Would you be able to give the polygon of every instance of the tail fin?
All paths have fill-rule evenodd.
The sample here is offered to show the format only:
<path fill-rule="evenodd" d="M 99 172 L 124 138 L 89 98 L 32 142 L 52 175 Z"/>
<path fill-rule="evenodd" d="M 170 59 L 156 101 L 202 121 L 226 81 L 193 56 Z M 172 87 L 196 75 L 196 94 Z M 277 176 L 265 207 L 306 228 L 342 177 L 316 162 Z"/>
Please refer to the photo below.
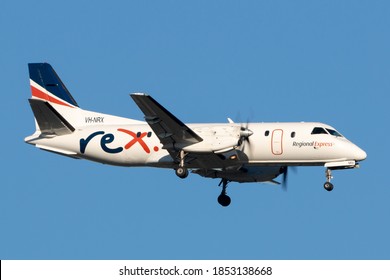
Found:
<path fill-rule="evenodd" d="M 72 108 L 79 107 L 77 103 L 74 99 L 50 64 L 46 63 L 28 63 L 30 78 L 30 83 L 32 94 L 32 99 L 39 99 L 54 103 L 60 105 L 67 106 Z"/>
<path fill-rule="evenodd" d="M 29 101 L 35 118 L 37 132 L 46 136 L 58 136 L 72 133 L 75 129 L 57 110 L 65 111 L 74 109 L 78 109 L 78 105 L 50 64 L 44 63 L 33 63 L 28 64 L 30 77 L 30 82 L 32 97 Z"/>
<path fill-rule="evenodd" d="M 36 132 L 32 135 L 32 139 L 39 137 L 52 137 L 62 135 L 69 134 L 81 127 L 99 125 L 133 124 L 144 123 L 144 122 L 86 110 L 81 109 L 50 64 L 46 63 L 28 63 L 30 77 L 30 81 L 32 96 L 30 100 L 30 105 L 34 114 L 36 125 Z"/>

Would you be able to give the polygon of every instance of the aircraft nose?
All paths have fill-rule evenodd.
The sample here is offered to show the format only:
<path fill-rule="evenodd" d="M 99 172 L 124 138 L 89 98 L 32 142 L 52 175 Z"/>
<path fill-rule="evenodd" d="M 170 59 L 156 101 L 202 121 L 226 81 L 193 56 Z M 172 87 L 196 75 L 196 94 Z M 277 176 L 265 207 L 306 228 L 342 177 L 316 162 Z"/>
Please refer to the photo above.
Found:
<path fill-rule="evenodd" d="M 365 159 L 366 159 L 367 155 L 367 153 L 365 151 L 358 147 L 356 147 L 355 153 L 354 151 L 355 156 L 354 156 L 356 161 L 361 161 Z"/>

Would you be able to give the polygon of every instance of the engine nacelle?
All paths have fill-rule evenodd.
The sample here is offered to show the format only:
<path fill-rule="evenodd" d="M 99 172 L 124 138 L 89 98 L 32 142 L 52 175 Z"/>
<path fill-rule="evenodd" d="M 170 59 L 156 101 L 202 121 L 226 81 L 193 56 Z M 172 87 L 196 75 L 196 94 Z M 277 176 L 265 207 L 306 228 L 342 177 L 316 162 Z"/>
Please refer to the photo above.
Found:
<path fill-rule="evenodd" d="M 181 147 L 175 147 L 191 153 L 204 153 L 208 152 L 221 153 L 226 152 L 232 150 L 237 147 L 241 136 L 240 131 L 241 129 L 239 125 L 231 124 L 227 124 L 225 125 L 217 125 L 205 127 L 191 127 L 199 136 L 203 138 L 203 141 L 195 144 L 188 145 Z"/>

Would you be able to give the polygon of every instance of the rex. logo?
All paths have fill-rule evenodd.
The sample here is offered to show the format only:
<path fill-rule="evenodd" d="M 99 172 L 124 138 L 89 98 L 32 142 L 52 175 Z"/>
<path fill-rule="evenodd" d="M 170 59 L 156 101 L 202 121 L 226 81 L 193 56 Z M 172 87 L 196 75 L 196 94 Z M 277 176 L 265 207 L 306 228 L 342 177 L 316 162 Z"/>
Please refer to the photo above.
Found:
<path fill-rule="evenodd" d="M 80 139 L 80 153 L 84 154 L 87 146 L 92 139 L 100 135 L 102 135 L 100 139 L 100 145 L 103 151 L 113 154 L 119 153 L 123 151 L 123 149 L 129 149 L 137 143 L 141 146 L 146 153 L 150 153 L 151 151 L 150 149 L 143 139 L 145 137 L 151 137 L 152 132 L 138 132 L 136 133 L 132 131 L 120 128 L 119 127 L 118 131 L 126 134 L 132 137 L 130 141 L 124 145 L 124 147 L 120 146 L 115 148 L 111 148 L 106 145 L 112 143 L 115 139 L 115 135 L 111 133 L 106 133 L 103 131 L 98 131 L 91 133 L 88 137 Z M 156 146 L 152 149 L 157 152 L 160 149 Z"/>

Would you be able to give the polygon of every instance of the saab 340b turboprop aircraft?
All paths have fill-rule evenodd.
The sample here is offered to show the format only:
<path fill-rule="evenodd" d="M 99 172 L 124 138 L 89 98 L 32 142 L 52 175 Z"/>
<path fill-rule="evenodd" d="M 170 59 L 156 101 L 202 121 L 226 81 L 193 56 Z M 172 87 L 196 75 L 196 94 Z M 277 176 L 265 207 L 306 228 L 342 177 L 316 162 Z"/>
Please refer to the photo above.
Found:
<path fill-rule="evenodd" d="M 107 164 L 122 166 L 146 166 L 173 169 L 178 177 L 185 179 L 190 171 L 204 177 L 221 179 L 222 191 L 217 200 L 223 206 L 228 206 L 231 200 L 225 191 L 229 182 L 267 182 L 281 184 L 273 180 L 282 174 L 284 184 L 289 166 L 325 166 L 326 181 L 323 187 L 330 192 L 333 188 L 332 181 L 332 170 L 358 168 L 358 162 L 366 159 L 366 153 L 330 126 L 322 123 L 248 123 L 244 125 L 238 124 L 229 119 L 227 123 L 185 124 L 157 102 L 150 95 L 139 93 L 131 94 L 132 98 L 144 114 L 145 121 L 134 120 L 81 109 L 51 66 L 46 63 L 33 63 L 28 65 L 29 69 L 32 97 L 29 101 L 36 121 L 36 130 L 34 134 L 25 138 L 25 142 L 44 150 L 79 159 L 85 159 Z"/>

